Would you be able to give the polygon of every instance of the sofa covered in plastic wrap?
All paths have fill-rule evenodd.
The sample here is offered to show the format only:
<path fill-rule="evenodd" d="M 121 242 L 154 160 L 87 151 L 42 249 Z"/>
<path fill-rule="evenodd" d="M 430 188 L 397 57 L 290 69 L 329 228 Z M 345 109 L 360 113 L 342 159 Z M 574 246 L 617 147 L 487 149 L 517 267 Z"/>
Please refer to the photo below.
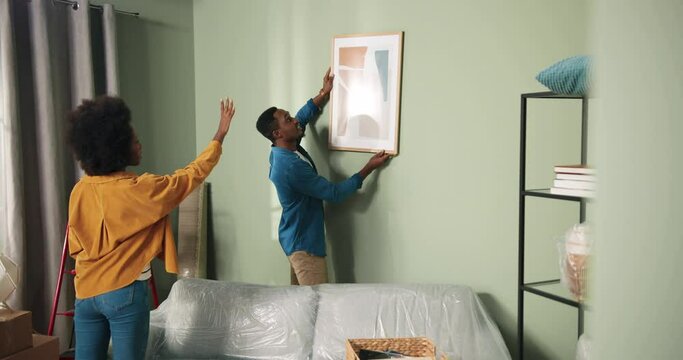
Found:
<path fill-rule="evenodd" d="M 293 360 L 344 359 L 346 338 L 427 337 L 434 341 L 439 356 L 444 355 L 450 360 L 488 360 L 511 359 L 496 324 L 489 317 L 476 294 L 469 287 L 452 285 L 332 284 L 313 286 L 266 286 L 197 279 L 181 279 L 174 284 L 168 298 L 155 310 L 151 312 L 149 341 L 147 351 L 147 359 L 282 359 Z"/>

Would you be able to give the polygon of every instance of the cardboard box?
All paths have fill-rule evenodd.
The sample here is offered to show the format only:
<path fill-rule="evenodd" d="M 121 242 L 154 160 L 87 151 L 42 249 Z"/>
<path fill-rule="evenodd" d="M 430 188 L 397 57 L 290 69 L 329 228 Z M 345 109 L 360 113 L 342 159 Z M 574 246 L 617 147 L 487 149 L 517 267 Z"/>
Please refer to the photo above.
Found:
<path fill-rule="evenodd" d="M 360 350 L 368 350 L 385 352 L 388 351 L 394 351 L 409 357 L 403 357 L 403 359 L 425 359 L 432 360 L 436 359 L 436 352 L 435 347 L 432 341 L 423 337 L 417 338 L 392 338 L 370 339 L 348 339 L 346 342 L 346 360 L 360 360 L 359 353 Z"/>
<path fill-rule="evenodd" d="M 36 334 L 32 334 L 32 347 L 29 348 L 4 358 L 0 359 L 1 360 L 59 360 L 59 343 L 57 337 Z"/>
<path fill-rule="evenodd" d="M 32 319 L 31 312 L 25 311 L 17 311 L 6 309 L 0 309 L 0 358 L 19 352 L 32 346 Z"/>

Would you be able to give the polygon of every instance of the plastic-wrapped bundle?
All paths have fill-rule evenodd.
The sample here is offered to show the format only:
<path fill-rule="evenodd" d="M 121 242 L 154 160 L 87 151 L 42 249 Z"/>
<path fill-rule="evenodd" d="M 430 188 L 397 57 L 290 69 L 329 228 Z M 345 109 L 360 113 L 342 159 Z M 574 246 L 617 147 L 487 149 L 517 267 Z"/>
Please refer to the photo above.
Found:
<path fill-rule="evenodd" d="M 572 226 L 566 233 L 563 239 L 559 242 L 558 247 L 561 275 L 561 281 L 579 301 L 583 301 L 586 296 L 586 287 L 588 265 L 591 249 L 591 236 L 590 227 L 584 223 Z"/>
<path fill-rule="evenodd" d="M 312 344 L 317 296 L 311 287 L 274 287 L 222 282 L 199 279 L 181 279 L 174 284 L 167 300 L 162 303 L 158 309 L 151 312 L 150 334 L 147 352 L 147 359 L 286 359 L 297 360 L 310 358 Z"/>
<path fill-rule="evenodd" d="M 584 332 L 579 338 L 577 345 L 577 351 L 575 359 L 578 360 L 590 360 L 592 351 L 592 340 Z"/>
<path fill-rule="evenodd" d="M 313 359 L 343 359 L 345 351 L 345 340 L 350 338 L 427 337 L 435 342 L 439 356 L 446 355 L 449 360 L 487 360 L 510 359 L 510 355 L 504 343 L 497 327 L 488 316 L 476 294 L 469 287 L 450 285 L 399 285 L 377 284 L 346 284 L 344 285 L 321 285 L 317 287 L 319 298 L 318 311 L 313 348 Z"/>
<path fill-rule="evenodd" d="M 179 205 L 177 249 L 178 255 L 178 276 L 185 278 L 206 278 L 207 232 L 207 193 L 208 183 L 203 182 Z"/>

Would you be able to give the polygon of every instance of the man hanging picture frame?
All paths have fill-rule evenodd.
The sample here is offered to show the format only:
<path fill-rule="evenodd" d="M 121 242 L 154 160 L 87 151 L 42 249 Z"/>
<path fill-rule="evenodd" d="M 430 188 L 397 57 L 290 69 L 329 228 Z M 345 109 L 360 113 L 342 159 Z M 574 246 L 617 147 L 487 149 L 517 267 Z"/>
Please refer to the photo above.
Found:
<path fill-rule="evenodd" d="M 403 32 L 344 35 L 335 36 L 333 40 L 333 63 L 332 68 L 335 79 L 330 103 L 331 105 L 329 135 L 329 148 L 335 150 L 343 150 L 365 152 L 375 152 L 383 150 L 392 155 L 398 155 L 402 57 Z"/>

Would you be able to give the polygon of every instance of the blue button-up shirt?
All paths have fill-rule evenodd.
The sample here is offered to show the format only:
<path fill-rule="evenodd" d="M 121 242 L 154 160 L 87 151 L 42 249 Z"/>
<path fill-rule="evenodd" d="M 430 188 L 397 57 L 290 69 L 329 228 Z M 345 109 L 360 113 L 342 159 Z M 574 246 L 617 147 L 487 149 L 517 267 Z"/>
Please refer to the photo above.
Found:
<path fill-rule="evenodd" d="M 322 201 L 340 202 L 347 198 L 359 189 L 362 185 L 362 178 L 358 173 L 339 183 L 332 183 L 318 174 L 311 159 L 311 164 L 307 163 L 294 152 L 284 148 L 272 146 L 270 157 L 270 171 L 269 178 L 275 185 L 280 203 L 283 209 L 279 227 L 279 241 L 287 257 L 296 251 L 304 251 L 317 256 L 325 256 L 326 252 L 324 228 L 324 213 Z M 310 120 L 321 111 L 310 99 L 296 114 L 299 123 L 304 129 Z"/>

